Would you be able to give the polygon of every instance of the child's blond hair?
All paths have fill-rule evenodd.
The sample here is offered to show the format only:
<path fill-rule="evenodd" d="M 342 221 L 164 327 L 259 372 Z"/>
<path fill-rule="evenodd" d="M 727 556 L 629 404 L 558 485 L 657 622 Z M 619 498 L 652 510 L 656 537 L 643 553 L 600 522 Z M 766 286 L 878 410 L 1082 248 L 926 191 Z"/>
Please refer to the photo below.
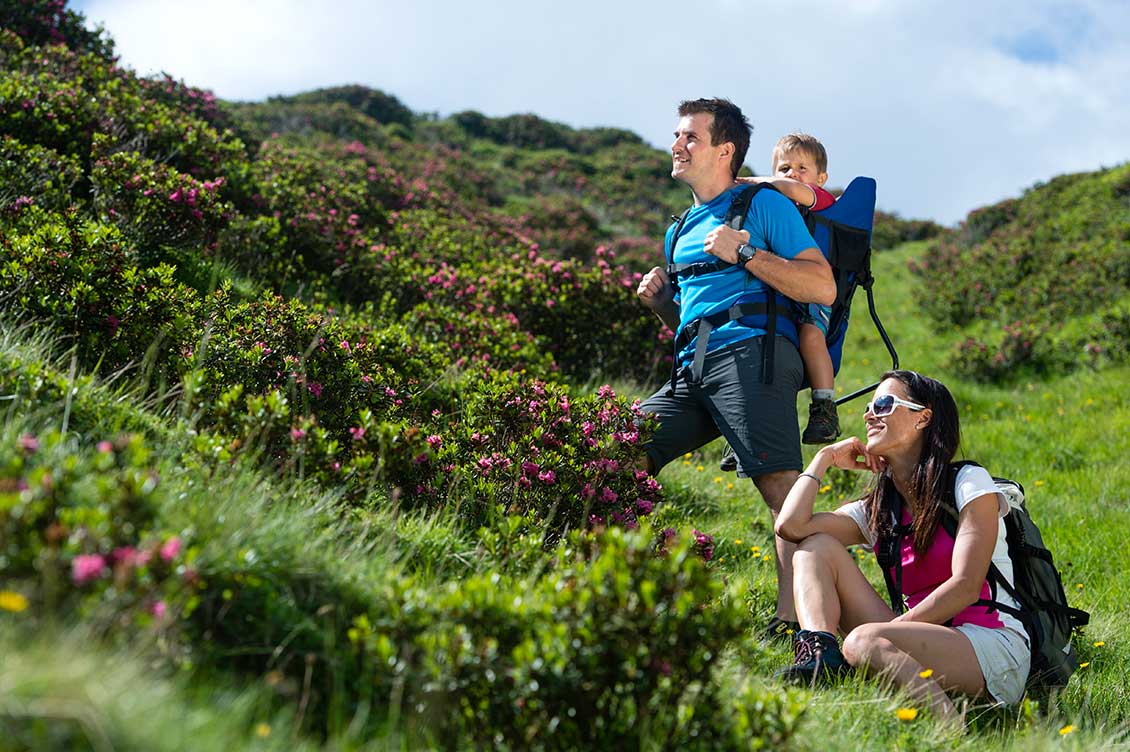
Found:
<path fill-rule="evenodd" d="M 777 143 L 774 148 L 772 160 L 772 172 L 776 172 L 777 166 L 783 156 L 794 151 L 803 151 L 816 162 L 817 173 L 827 173 L 827 155 L 824 147 L 819 140 L 808 134 L 797 132 L 782 137 Z"/>

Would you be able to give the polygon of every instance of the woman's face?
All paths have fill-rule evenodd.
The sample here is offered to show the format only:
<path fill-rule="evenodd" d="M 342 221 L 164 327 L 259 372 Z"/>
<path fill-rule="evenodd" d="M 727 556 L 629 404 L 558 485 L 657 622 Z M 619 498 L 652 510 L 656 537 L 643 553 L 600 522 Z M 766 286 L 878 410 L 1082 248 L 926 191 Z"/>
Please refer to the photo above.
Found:
<path fill-rule="evenodd" d="M 881 382 L 864 415 L 866 426 L 866 445 L 870 453 L 885 457 L 904 455 L 918 457 L 924 435 L 923 431 L 931 419 L 932 411 L 928 408 L 920 410 L 897 402 L 888 414 L 877 417 L 871 406 L 877 403 L 881 404 L 892 396 L 900 400 L 913 403 L 904 384 L 897 380 L 889 378 Z"/>

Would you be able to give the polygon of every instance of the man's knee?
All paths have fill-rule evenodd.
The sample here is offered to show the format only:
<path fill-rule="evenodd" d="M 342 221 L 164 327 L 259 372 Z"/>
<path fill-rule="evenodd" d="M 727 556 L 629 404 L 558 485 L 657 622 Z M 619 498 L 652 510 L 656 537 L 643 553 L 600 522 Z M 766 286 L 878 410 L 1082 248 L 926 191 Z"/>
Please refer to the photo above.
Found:
<path fill-rule="evenodd" d="M 774 514 L 779 512 L 788 493 L 798 476 L 797 470 L 785 470 L 761 475 L 753 478 L 753 482 L 767 505 Z"/>

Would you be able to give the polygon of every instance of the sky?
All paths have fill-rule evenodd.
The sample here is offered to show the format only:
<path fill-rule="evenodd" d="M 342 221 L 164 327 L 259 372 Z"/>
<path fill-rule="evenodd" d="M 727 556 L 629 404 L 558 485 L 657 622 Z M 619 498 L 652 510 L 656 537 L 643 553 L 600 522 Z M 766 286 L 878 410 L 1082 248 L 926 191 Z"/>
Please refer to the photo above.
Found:
<path fill-rule="evenodd" d="M 1130 41 L 1130 3 L 1125 0 L 977 0 L 866 0 L 766 2 L 759 0 L 568 0 L 486 0 L 475 4 L 450 0 L 337 0 L 331 3 L 302 0 L 73 0 L 69 5 L 108 30 L 124 63 L 142 75 L 163 72 L 232 100 L 250 101 L 354 82 L 390 92 L 415 111 L 445 115 L 472 109 L 494 117 L 525 112 L 577 127 L 608 126 L 630 129 L 660 149 L 669 146 L 679 100 L 723 96 L 740 105 L 755 127 L 747 163 L 758 175 L 768 173 L 771 147 L 782 134 L 799 130 L 819 137 L 829 151 L 829 186 L 844 186 L 857 174 L 877 178 L 880 208 L 954 225 L 973 209 L 1010 197 L 1059 174 L 1110 167 L 1130 160 Z"/>

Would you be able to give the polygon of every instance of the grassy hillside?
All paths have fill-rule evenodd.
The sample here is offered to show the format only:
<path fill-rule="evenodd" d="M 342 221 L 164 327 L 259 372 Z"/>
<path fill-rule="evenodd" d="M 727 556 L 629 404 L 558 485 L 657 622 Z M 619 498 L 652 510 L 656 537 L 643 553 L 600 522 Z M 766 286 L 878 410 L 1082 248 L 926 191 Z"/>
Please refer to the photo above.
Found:
<path fill-rule="evenodd" d="M 683 195 L 666 176 L 667 157 L 618 129 L 575 130 L 531 116 L 419 116 L 385 93 L 349 86 L 255 104 L 228 104 L 170 77 L 143 79 L 115 64 L 112 44 L 54 0 L 0 4 L 0 652 L 0 746 L 17 749 L 201 748 L 649 748 L 732 749 L 841 747 L 845 728 L 862 748 L 1107 747 L 1125 738 L 1123 577 L 1127 523 L 1127 354 L 1117 335 L 1124 295 L 1125 168 L 1055 180 L 1020 199 L 973 215 L 959 230 L 876 256 L 879 308 L 906 365 L 946 379 L 962 405 L 967 455 L 1024 483 L 1077 603 L 1095 615 L 1081 647 L 1088 665 L 1058 698 L 1010 711 L 971 710 L 968 735 L 949 739 L 926 716 L 898 721 L 905 700 L 860 680 L 817 694 L 785 689 L 770 677 L 788 656 L 755 640 L 773 602 L 772 532 L 749 484 L 715 472 L 720 447 L 710 446 L 652 478 L 636 471 L 650 427 L 633 402 L 653 389 L 669 345 L 633 297 L 634 277 Z M 1035 266 L 1000 263 L 1016 238 L 1070 263 L 1072 252 L 1102 266 L 1100 303 L 1054 308 L 1092 347 L 1081 360 L 1026 361 L 986 371 L 960 356 L 988 325 L 1038 308 L 1002 295 L 955 318 L 966 283 L 1041 290 L 1057 284 Z M 839 389 L 870 383 L 886 365 L 884 349 L 858 306 Z M 1055 295 L 1094 299 L 1091 277 L 1066 275 Z M 831 506 L 851 496 L 855 479 L 832 475 L 822 499 Z M 886 238 L 927 237 L 937 229 L 891 219 Z"/>

